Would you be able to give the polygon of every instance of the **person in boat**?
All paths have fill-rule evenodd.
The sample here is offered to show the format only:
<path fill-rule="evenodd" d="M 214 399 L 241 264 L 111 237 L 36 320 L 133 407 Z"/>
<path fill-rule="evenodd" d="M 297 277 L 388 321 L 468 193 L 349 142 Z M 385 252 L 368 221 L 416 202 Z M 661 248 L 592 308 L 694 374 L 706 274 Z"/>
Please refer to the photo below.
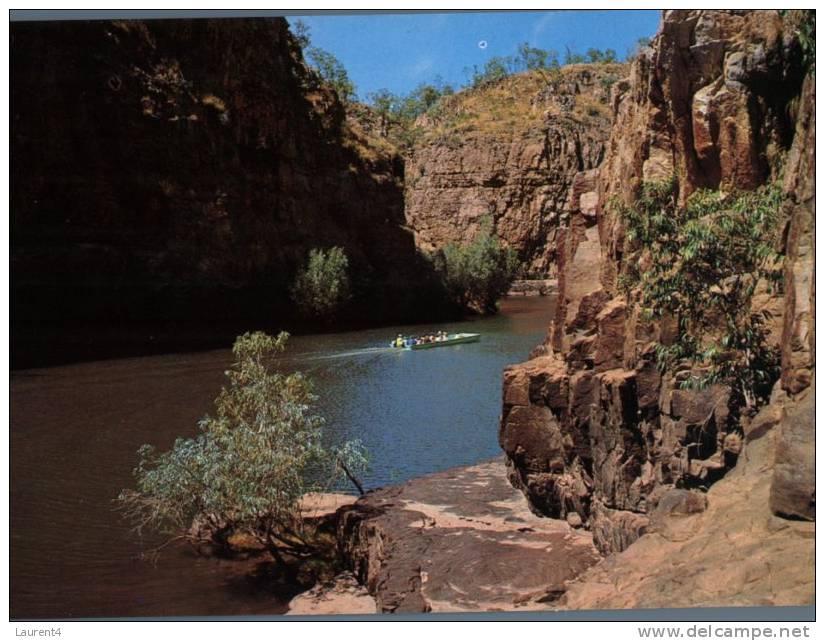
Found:
<path fill-rule="evenodd" d="M 399 348 L 404 347 L 404 340 L 402 334 L 398 334 L 397 337 L 394 342 L 394 347 Z"/>

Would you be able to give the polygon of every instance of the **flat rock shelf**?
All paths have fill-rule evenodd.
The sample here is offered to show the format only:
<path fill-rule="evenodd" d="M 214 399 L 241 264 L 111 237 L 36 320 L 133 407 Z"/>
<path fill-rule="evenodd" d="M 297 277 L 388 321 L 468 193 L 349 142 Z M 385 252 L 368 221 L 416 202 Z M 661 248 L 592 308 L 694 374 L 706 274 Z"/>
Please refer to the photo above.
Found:
<path fill-rule="evenodd" d="M 548 609 L 566 590 L 567 583 L 600 560 L 589 533 L 573 528 L 563 521 L 539 517 L 530 512 L 523 495 L 509 484 L 503 459 L 424 476 L 399 485 L 377 489 L 338 511 L 338 540 L 355 576 L 374 598 L 377 612 L 427 612 L 527 610 Z M 325 611 L 333 609 L 327 597 Z"/>

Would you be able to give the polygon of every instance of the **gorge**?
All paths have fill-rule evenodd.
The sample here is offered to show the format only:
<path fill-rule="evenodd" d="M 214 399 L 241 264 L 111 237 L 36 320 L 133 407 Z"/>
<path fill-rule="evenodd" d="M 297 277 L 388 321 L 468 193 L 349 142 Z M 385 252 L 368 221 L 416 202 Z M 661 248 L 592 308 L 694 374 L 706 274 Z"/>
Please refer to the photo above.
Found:
<path fill-rule="evenodd" d="M 475 236 L 486 222 L 519 257 L 521 277 L 557 281 L 557 292 L 529 310 L 547 309 L 546 336 L 522 362 L 504 367 L 497 439 L 504 456 L 451 470 L 440 461 L 428 475 L 386 483 L 329 514 L 348 575 L 296 598 L 295 613 L 345 612 L 355 593 L 360 607 L 386 613 L 813 604 L 814 589 L 815 205 L 815 84 L 797 35 L 805 12 L 664 10 L 657 35 L 630 60 L 525 71 L 447 96 L 415 121 L 417 136 L 402 147 L 374 127 L 371 108 L 347 103 L 309 71 L 285 19 L 131 21 L 15 24 L 12 97 L 11 301 L 14 368 L 142 353 L 151 339 L 153 351 L 191 351 L 249 328 L 302 324 L 289 309 L 289 282 L 311 247 L 343 246 L 357 275 L 353 299 L 335 327 L 422 323 L 452 318 L 426 254 Z M 691 387 L 703 366 L 657 358 L 657 346 L 673 346 L 684 327 L 676 317 L 647 313 L 641 292 L 641 271 L 650 266 L 651 253 L 633 239 L 623 209 L 635 208 L 648 184 L 673 184 L 672 205 L 681 208 L 701 189 L 729 195 L 777 185 L 780 202 L 775 250 L 781 256 L 779 288 L 758 282 L 748 308 L 765 320 L 765 342 L 778 356 L 778 373 L 765 400 L 750 404 L 726 381 Z M 18 397 L 37 402 L 36 378 L 28 371 L 17 385 Z M 516 343 L 491 344 L 487 366 Z M 444 364 L 443 380 L 475 379 Z M 382 369 L 381 401 L 396 379 Z M 496 424 L 477 426 L 495 438 Z M 210 384 L 220 368 L 210 361 Z"/>
<path fill-rule="evenodd" d="M 811 603 L 813 598 L 814 440 L 813 113 L 814 79 L 801 73 L 788 27 L 777 12 L 665 11 L 657 38 L 632 64 L 627 77 L 615 83 L 610 96 L 612 127 L 602 153 L 560 182 L 567 195 L 556 227 L 548 237 L 559 280 L 558 305 L 545 343 L 535 348 L 531 360 L 505 369 L 500 440 L 512 484 L 521 489 L 535 513 L 587 528 L 604 560 L 553 592 L 516 593 L 516 600 L 566 608 L 606 608 Z M 782 190 L 780 253 L 784 256 L 785 289 L 771 294 L 764 288 L 753 297 L 754 309 L 771 311 L 767 339 L 781 353 L 781 374 L 768 401 L 755 415 L 746 415 L 724 384 L 696 390 L 684 387 L 685 368 L 662 371 L 654 359 L 654 344 L 674 340 L 675 327 L 650 321 L 620 283 L 639 254 L 627 253 L 626 229 L 612 202 L 634 203 L 642 184 L 677 176 L 679 203 L 698 189 L 748 190 L 779 180 Z M 354 563 L 383 608 L 398 608 L 382 578 L 398 574 L 392 527 L 385 518 L 342 511 L 346 542 L 359 541 Z M 480 200 L 472 151 L 451 164 L 470 168 L 469 184 L 470 212 Z M 453 202 L 467 202 L 445 188 L 445 170 L 432 176 L 423 170 L 420 179 Z M 422 225 L 425 243 L 437 227 L 420 218 L 417 181 L 408 208 Z M 462 233 L 463 221 L 440 217 L 440 226 Z M 420 599 L 439 586 L 414 588 Z M 437 165 L 450 167 L 451 149 Z M 423 607 L 443 608 L 433 596 Z M 472 149 L 472 137 L 456 149 Z M 461 499 L 449 508 L 461 513 Z M 392 505 L 388 511 L 415 508 Z"/>

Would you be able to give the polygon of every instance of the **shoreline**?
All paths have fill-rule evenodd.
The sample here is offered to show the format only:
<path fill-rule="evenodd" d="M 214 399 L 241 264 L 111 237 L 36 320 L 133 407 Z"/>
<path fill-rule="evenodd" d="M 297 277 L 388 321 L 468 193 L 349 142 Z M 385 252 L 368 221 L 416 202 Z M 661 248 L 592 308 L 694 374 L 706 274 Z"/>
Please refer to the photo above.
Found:
<path fill-rule="evenodd" d="M 563 521 L 537 516 L 531 512 L 523 495 L 508 482 L 503 455 L 492 460 L 417 477 L 401 484 L 375 489 L 348 505 L 341 506 L 335 514 L 337 545 L 349 570 L 327 586 L 318 586 L 296 597 L 288 606 L 293 614 L 346 614 L 355 602 L 360 612 L 374 602 L 373 612 L 473 612 L 499 610 L 545 610 L 565 589 L 566 583 L 600 560 L 590 534 Z"/>
<path fill-rule="evenodd" d="M 769 505 L 771 470 L 779 436 L 775 426 L 749 440 L 747 454 L 740 464 L 708 490 L 703 510 L 682 510 L 682 503 L 665 501 L 649 514 L 650 528 L 623 552 L 602 556 L 594 545 L 592 533 L 576 524 L 531 513 L 526 497 L 510 484 L 504 457 L 417 477 L 402 484 L 382 487 L 340 507 L 335 513 L 337 543 L 350 570 L 291 599 L 287 614 L 332 614 L 581 610 L 765 606 L 804 606 L 814 603 L 814 522 L 783 519 L 772 514 Z M 796 561 L 775 568 L 769 561 L 780 556 Z"/>

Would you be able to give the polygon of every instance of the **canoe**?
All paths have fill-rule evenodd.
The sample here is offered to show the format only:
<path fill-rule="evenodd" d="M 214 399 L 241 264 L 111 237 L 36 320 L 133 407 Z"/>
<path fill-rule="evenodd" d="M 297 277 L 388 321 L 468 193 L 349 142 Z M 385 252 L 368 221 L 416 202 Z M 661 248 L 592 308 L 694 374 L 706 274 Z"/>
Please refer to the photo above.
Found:
<path fill-rule="evenodd" d="M 466 333 L 460 333 L 456 334 L 449 334 L 446 340 L 427 343 L 423 343 L 409 346 L 405 349 L 416 350 L 434 348 L 459 344 L 477 342 L 480 338 L 480 334 Z"/>

